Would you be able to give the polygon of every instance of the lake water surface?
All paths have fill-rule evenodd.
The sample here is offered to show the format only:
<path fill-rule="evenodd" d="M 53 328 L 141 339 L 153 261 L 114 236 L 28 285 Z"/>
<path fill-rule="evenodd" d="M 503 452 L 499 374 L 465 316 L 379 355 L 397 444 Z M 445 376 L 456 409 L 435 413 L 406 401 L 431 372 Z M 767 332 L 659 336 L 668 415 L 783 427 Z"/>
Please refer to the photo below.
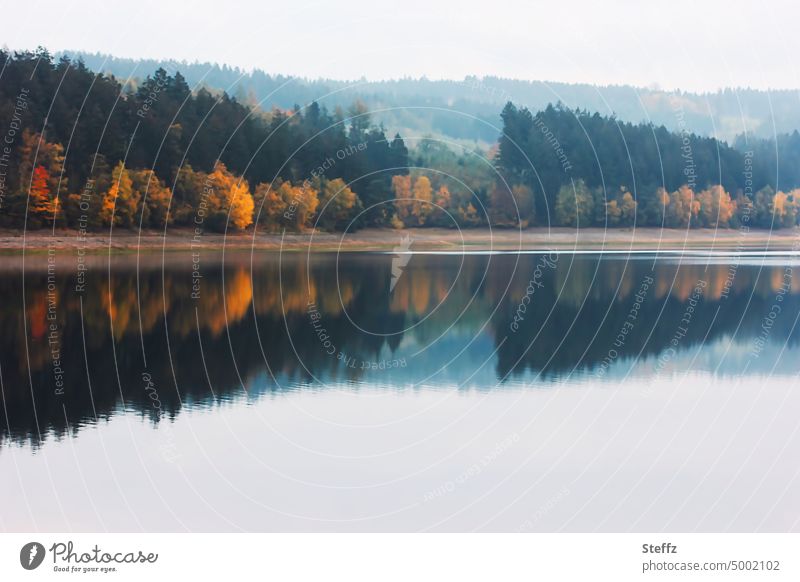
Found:
<path fill-rule="evenodd" d="M 214 531 L 398 531 L 797 531 L 800 517 L 800 392 L 798 388 L 800 283 L 793 275 L 800 262 L 790 254 L 585 253 L 431 254 L 182 253 L 88 257 L 83 264 L 67 252 L 0 258 L 2 413 L 0 417 L 0 530 Z"/>

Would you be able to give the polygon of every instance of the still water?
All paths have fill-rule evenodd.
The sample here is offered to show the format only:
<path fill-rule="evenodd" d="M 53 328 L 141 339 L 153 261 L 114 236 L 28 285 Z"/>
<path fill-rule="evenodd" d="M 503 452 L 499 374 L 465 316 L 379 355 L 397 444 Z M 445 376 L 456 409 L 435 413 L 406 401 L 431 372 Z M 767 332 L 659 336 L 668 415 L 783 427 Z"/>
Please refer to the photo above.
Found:
<path fill-rule="evenodd" d="M 0 423 L 0 530 L 212 531 L 398 531 L 784 531 L 800 529 L 799 348 L 800 281 L 792 276 L 800 261 L 780 254 L 484 254 L 188 253 L 78 257 L 66 252 L 0 258 L 2 412 Z"/>

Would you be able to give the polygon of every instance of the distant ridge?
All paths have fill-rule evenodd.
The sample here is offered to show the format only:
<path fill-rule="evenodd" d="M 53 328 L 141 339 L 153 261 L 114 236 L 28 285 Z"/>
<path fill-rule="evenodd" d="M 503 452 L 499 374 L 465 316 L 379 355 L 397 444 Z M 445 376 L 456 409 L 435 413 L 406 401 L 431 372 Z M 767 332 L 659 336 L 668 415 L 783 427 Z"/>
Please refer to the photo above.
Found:
<path fill-rule="evenodd" d="M 633 122 L 650 121 L 674 131 L 687 131 L 718 138 L 730 142 L 741 134 L 763 138 L 800 129 L 800 91 L 788 90 L 766 91 L 751 89 L 728 89 L 712 93 L 673 92 L 628 86 L 600 86 L 538 81 L 524 81 L 490 77 L 470 77 L 462 81 L 418 79 L 401 79 L 389 81 L 346 81 L 271 75 L 259 69 L 251 71 L 225 65 L 167 60 L 120 58 L 98 53 L 65 51 L 56 55 L 82 59 L 91 70 L 110 73 L 119 78 L 147 76 L 160 66 L 170 71 L 179 70 L 191 86 L 200 85 L 221 90 L 248 102 L 264 102 L 263 107 L 289 108 L 316 100 L 332 109 L 338 106 L 346 107 L 359 98 L 372 110 L 399 108 L 375 115 L 391 132 L 400 131 L 406 136 L 439 135 L 456 140 L 494 143 L 501 125 L 499 115 L 502 106 L 509 100 L 534 110 L 543 109 L 547 104 L 561 102 L 570 108 L 579 108 Z M 473 118 L 443 110 L 454 110 Z"/>

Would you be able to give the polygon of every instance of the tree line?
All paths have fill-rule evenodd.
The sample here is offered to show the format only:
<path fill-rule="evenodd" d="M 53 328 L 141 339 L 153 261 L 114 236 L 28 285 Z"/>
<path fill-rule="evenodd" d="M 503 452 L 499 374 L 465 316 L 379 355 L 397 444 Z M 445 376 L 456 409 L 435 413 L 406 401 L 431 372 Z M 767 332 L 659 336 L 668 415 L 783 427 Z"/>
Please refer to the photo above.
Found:
<path fill-rule="evenodd" d="M 491 191 L 489 203 L 495 223 L 523 227 L 532 224 L 551 224 L 569 226 L 659 226 L 671 228 L 702 227 L 735 227 L 778 228 L 795 226 L 800 216 L 800 136 L 797 131 L 774 140 L 738 139 L 735 148 L 721 141 L 687 132 L 669 132 L 661 125 L 624 123 L 612 117 L 552 105 L 535 114 L 508 102 L 503 111 L 503 132 L 499 140 L 496 164 L 501 177 Z"/>
<path fill-rule="evenodd" d="M 0 54 L 0 156 L 0 225 L 30 228 L 54 224 L 85 228 L 181 225 L 198 224 L 217 230 L 246 228 L 256 221 L 268 228 L 306 228 L 318 217 L 322 228 L 339 228 L 361 214 L 359 225 L 384 223 L 393 176 L 408 173 L 408 151 L 399 133 L 390 139 L 383 128 L 373 124 L 365 107 L 358 102 L 345 112 L 341 107 L 332 112 L 316 103 L 290 110 L 249 108 L 223 92 L 215 94 L 204 88 L 192 91 L 179 71 L 171 74 L 161 68 L 140 83 L 95 73 L 64 56 L 56 62 L 43 48 L 33 52 Z"/>
<path fill-rule="evenodd" d="M 502 111 L 503 131 L 492 151 L 457 149 L 434 138 L 417 139 L 410 150 L 399 133 L 390 139 L 361 102 L 331 111 L 315 102 L 301 108 L 263 110 L 206 88 L 191 88 L 179 71 L 160 69 L 140 82 L 96 73 L 64 56 L 56 61 L 44 49 L 0 55 L 0 225 L 13 228 L 59 226 L 91 230 L 111 227 L 163 229 L 169 225 L 201 227 L 218 231 L 257 228 L 272 232 L 318 228 L 335 231 L 365 226 L 412 227 L 524 227 L 542 225 L 626 227 L 630 226 L 787 228 L 797 224 L 800 211 L 800 135 L 797 131 L 772 141 L 741 138 L 734 144 L 654 125 L 624 123 L 615 118 L 555 105 L 534 114 L 509 102 Z"/>

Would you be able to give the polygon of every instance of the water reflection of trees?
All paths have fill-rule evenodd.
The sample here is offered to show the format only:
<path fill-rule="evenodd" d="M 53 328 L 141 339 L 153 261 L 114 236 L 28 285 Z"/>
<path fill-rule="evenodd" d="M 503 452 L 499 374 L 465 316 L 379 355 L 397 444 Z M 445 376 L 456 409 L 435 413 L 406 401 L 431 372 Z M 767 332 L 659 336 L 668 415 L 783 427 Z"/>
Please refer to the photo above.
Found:
<path fill-rule="evenodd" d="M 37 442 L 40 433 L 62 435 L 68 425 L 74 428 L 125 409 L 159 421 L 142 381 L 142 372 L 151 373 L 165 416 L 177 415 L 182 404 L 209 405 L 218 399 L 245 398 L 306 383 L 371 380 L 369 373 L 327 352 L 310 323 L 307 305 L 314 303 L 337 352 L 360 362 L 420 352 L 406 369 L 383 371 L 379 380 L 385 384 L 413 382 L 416 371 L 446 363 L 454 351 L 480 334 L 490 338 L 497 350 L 495 369 L 497 379 L 529 372 L 557 375 L 594 367 L 607 355 L 645 274 L 656 279 L 623 346 L 614 346 L 620 357 L 658 354 L 668 346 L 698 279 L 707 281 L 705 295 L 681 344 L 681 350 L 734 333 L 743 342 L 755 336 L 787 277 L 784 265 L 740 266 L 733 272 L 727 264 L 709 265 L 647 260 L 623 261 L 561 255 L 554 269 L 546 269 L 517 332 L 509 328 L 539 256 L 471 256 L 461 264 L 461 257 L 415 255 L 390 293 L 391 255 L 308 256 L 259 257 L 251 268 L 249 255 L 222 263 L 204 262 L 199 298 L 192 299 L 192 273 L 185 263 L 137 268 L 133 265 L 88 271 L 85 292 L 76 295 L 73 280 L 60 276 L 48 296 L 46 271 L 38 269 L 26 273 L 24 289 L 21 272 L 6 272 L 0 281 L 5 302 L 0 308 L 4 409 L 3 434 Z M 768 340 L 797 342 L 791 328 L 800 306 L 800 286 L 794 281 Z M 49 342 L 48 300 L 55 309 L 65 383 L 64 395 L 56 395 Z M 477 363 L 458 360 L 449 376 L 468 377 Z"/>

